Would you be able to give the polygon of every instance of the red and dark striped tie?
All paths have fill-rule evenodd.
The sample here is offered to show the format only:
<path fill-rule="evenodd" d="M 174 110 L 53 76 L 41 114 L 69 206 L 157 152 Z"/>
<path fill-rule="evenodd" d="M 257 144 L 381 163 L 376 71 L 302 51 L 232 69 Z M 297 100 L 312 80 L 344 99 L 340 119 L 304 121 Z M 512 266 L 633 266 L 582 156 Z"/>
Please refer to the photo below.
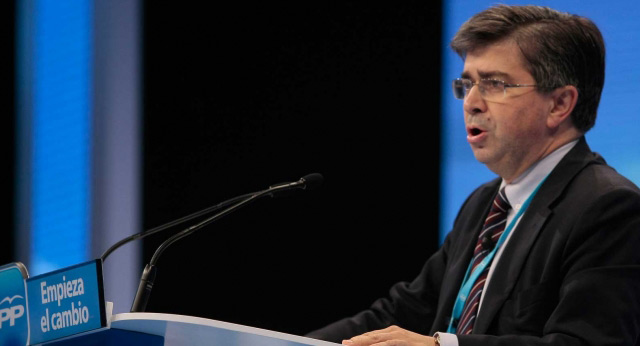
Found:
<path fill-rule="evenodd" d="M 485 221 L 476 246 L 474 250 L 474 255 L 472 259 L 472 268 L 470 274 L 474 271 L 480 262 L 490 253 L 505 229 L 507 214 L 510 207 L 503 188 L 502 188 L 494 200 L 488 216 Z M 457 334 L 470 334 L 474 326 L 478 310 L 479 303 L 488 273 L 490 265 L 489 263 L 477 279 L 470 292 L 465 303 L 457 328 Z"/>

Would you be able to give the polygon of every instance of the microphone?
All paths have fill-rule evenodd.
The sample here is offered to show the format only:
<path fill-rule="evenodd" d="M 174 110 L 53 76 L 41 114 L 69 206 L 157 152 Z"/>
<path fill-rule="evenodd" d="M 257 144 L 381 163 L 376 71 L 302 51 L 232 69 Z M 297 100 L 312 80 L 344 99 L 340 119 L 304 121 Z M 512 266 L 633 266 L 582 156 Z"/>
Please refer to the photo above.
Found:
<path fill-rule="evenodd" d="M 169 222 L 165 224 L 131 235 L 119 241 L 106 250 L 101 256 L 101 260 L 104 264 L 105 259 L 113 252 L 122 246 L 134 240 L 141 239 L 194 219 L 203 216 L 247 198 L 255 194 L 256 192 L 235 197 L 222 202 L 218 204 Z M 277 184 L 270 187 L 271 191 L 271 197 L 284 197 L 296 192 L 293 189 L 298 188 L 305 190 L 312 190 L 322 184 L 323 176 L 318 173 L 313 173 L 303 177 L 295 183 L 287 183 Z M 275 189 L 277 186 L 282 188 Z"/>
<path fill-rule="evenodd" d="M 313 173 L 305 176 L 301 178 L 297 181 L 292 183 L 283 183 L 272 185 L 268 188 L 271 190 L 271 197 L 283 197 L 288 196 L 295 192 L 296 188 L 304 190 L 312 190 L 320 186 L 323 180 L 323 176 L 318 173 Z"/>
<path fill-rule="evenodd" d="M 245 195 L 229 200 L 234 202 L 222 202 L 225 206 L 233 204 L 217 214 L 202 221 L 172 236 L 163 242 L 157 249 L 153 255 L 150 262 L 145 267 L 131 308 L 131 312 L 144 312 L 156 277 L 156 264 L 160 256 L 170 245 L 187 236 L 218 219 L 229 214 L 238 209 L 264 196 L 278 197 L 290 194 L 294 189 L 312 190 L 320 186 L 323 180 L 322 174 L 314 173 L 305 176 L 294 182 L 277 184 L 271 186 L 267 189 L 251 194 Z"/>

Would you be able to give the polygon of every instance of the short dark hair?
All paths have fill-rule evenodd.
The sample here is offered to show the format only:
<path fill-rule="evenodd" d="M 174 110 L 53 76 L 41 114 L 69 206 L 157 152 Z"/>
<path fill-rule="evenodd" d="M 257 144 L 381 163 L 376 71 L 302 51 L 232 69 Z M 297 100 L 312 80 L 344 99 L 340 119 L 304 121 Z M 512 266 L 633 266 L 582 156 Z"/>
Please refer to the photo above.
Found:
<path fill-rule="evenodd" d="M 594 126 L 599 102 L 604 84 L 605 72 L 605 50 L 604 41 L 598 28 L 592 21 L 586 18 L 540 6 L 513 6 L 499 5 L 476 14 L 463 24 L 451 42 L 451 47 L 464 59 L 468 52 L 507 39 L 512 39 L 519 46 L 528 69 L 538 85 L 541 92 L 549 92 L 561 86 L 572 85 L 578 89 L 579 94 L 577 103 L 571 116 L 574 126 L 584 133 Z"/>

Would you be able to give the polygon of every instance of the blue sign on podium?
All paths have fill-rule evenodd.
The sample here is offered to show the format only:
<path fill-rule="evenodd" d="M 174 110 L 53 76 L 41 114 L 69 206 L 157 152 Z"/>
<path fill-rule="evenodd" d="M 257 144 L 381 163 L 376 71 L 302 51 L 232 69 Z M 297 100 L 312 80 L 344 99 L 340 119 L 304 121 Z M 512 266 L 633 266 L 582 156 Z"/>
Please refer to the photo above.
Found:
<path fill-rule="evenodd" d="M 11 346 L 18 345 L 27 345 L 29 341 L 29 330 L 26 285 L 25 281 L 28 276 L 27 270 L 22 263 L 17 262 L 8 265 L 0 266 L 0 345 L 7 345 Z"/>
<path fill-rule="evenodd" d="M 94 260 L 27 279 L 27 293 L 29 310 L 30 344 L 42 343 L 75 334 L 101 328 L 106 326 L 105 305 L 102 278 L 102 268 L 100 260 Z"/>

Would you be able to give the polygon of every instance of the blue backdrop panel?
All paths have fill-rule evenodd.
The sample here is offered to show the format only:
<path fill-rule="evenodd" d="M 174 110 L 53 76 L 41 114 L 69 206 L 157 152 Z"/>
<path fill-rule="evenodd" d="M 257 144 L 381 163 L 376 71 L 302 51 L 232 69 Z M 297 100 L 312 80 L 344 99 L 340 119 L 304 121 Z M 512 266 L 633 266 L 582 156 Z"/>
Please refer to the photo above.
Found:
<path fill-rule="evenodd" d="M 30 163 L 31 167 L 30 212 L 31 234 L 29 271 L 35 275 L 85 261 L 89 254 L 90 194 L 92 62 L 92 2 L 87 0 L 56 1 L 52 0 L 37 0 L 21 8 L 30 11 L 22 14 L 33 33 L 30 37 L 29 51 L 21 59 L 28 62 L 31 79 L 22 82 L 28 83 L 31 94 L 31 138 Z"/>

